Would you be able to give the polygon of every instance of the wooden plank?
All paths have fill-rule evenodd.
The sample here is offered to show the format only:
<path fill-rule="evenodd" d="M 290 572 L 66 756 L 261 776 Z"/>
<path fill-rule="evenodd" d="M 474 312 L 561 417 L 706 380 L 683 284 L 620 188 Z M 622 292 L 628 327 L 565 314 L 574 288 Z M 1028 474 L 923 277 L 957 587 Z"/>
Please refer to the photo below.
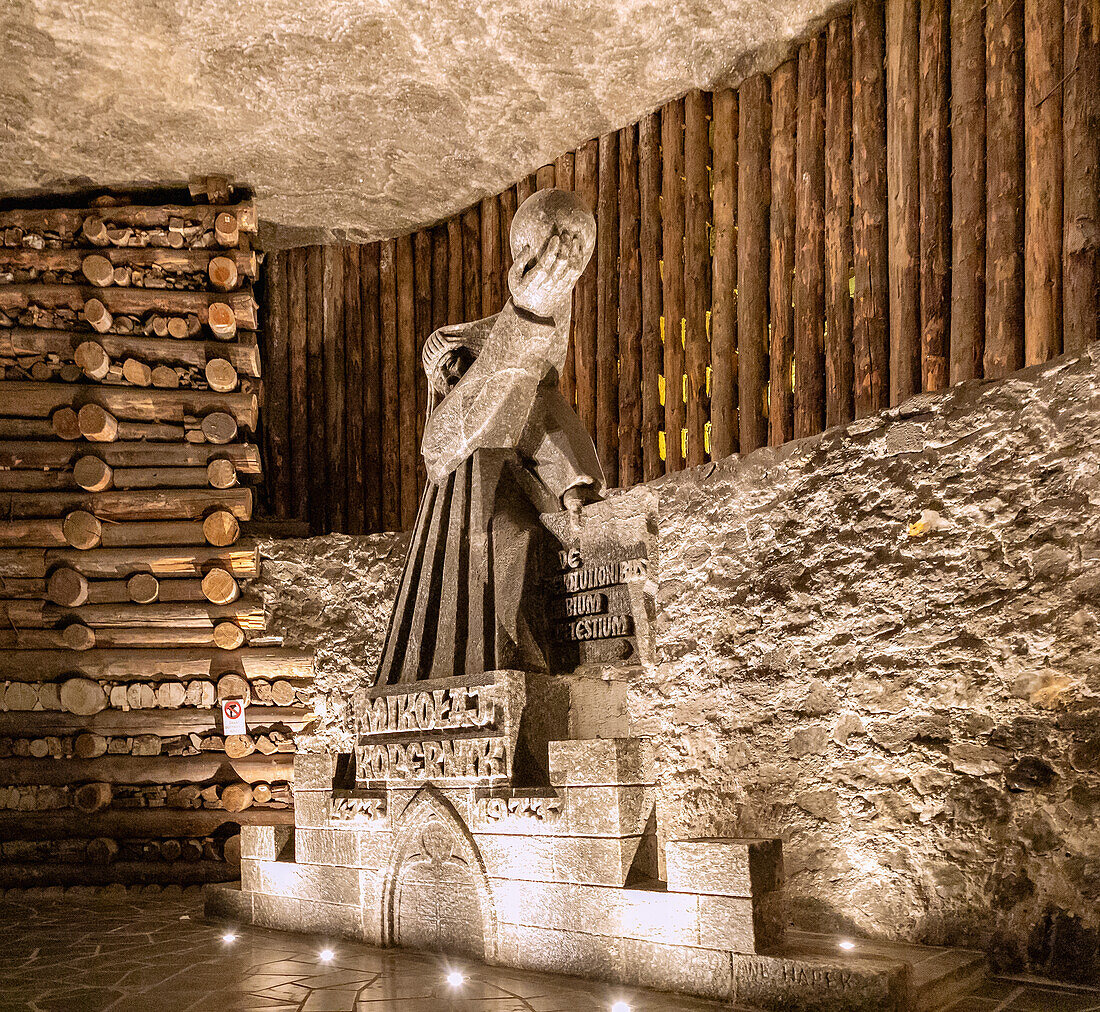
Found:
<path fill-rule="evenodd" d="M 38 492 L 0 492 L 0 514 L 8 518 L 59 517 L 75 510 L 84 510 L 104 520 L 113 521 L 140 519 L 199 519 L 215 509 L 227 510 L 240 519 L 249 519 L 252 511 L 252 490 L 248 488 L 214 489 L 173 488 L 167 489 L 91 492 L 78 491 Z"/>
<path fill-rule="evenodd" d="M 432 300 L 432 331 L 447 325 L 447 295 L 449 268 L 448 261 L 448 248 L 446 227 L 441 225 L 432 229 L 432 280 L 431 284 Z"/>
<path fill-rule="evenodd" d="M 713 94 L 713 161 L 712 165 L 714 242 L 712 270 L 711 369 L 710 442 L 711 458 L 718 460 L 736 452 L 739 447 L 737 409 L 737 274 L 738 94 L 730 89 L 722 89 Z"/>
<path fill-rule="evenodd" d="M 414 280 L 416 340 L 413 376 L 416 398 L 416 430 L 414 459 L 416 468 L 418 501 L 423 492 L 427 478 L 420 449 L 422 442 L 427 409 L 427 384 L 422 365 L 423 346 L 433 329 L 432 280 L 432 239 L 430 231 L 422 230 L 414 235 Z"/>
<path fill-rule="evenodd" d="M 618 486 L 618 288 L 619 221 L 618 216 L 618 173 L 619 165 L 618 134 L 610 133 L 599 137 L 598 192 L 596 251 L 597 270 L 596 423 L 596 449 L 610 486 Z"/>
<path fill-rule="evenodd" d="M 560 388 L 564 397 L 571 406 L 576 405 L 576 382 L 575 339 L 574 334 L 576 310 L 574 306 L 570 321 L 570 332 L 565 365 L 561 377 Z M 575 187 L 575 164 L 573 152 L 567 152 L 557 159 L 555 165 L 555 184 L 557 188 L 572 192 Z M 511 258 L 505 241 L 507 260 L 505 267 L 506 273 L 511 265 Z"/>
<path fill-rule="evenodd" d="M 1038 364 L 1059 355 L 1062 349 L 1062 278 L 1063 174 L 1062 101 L 1064 11 L 1062 0 L 1024 0 L 1025 64 L 1025 197 L 1024 273 L 1025 365 Z"/>
<path fill-rule="evenodd" d="M 216 647 L 213 627 L 130 627 L 110 626 L 92 631 L 96 646 L 110 648 L 186 647 Z M 6 628 L 0 630 L 0 649 L 40 650 L 68 648 L 66 631 L 60 628 L 38 629 Z"/>
<path fill-rule="evenodd" d="M 618 346 L 620 361 L 620 374 L 618 380 L 618 406 L 619 482 L 622 487 L 630 487 L 642 480 L 642 399 L 640 249 L 640 207 L 637 127 L 631 126 L 619 131 L 618 199 L 619 205 L 619 237 Z"/>
<path fill-rule="evenodd" d="M 325 480 L 325 402 L 323 342 L 324 328 L 324 266 L 322 246 L 310 246 L 307 255 L 307 325 L 308 461 L 308 516 L 312 533 L 319 534 L 326 532 L 326 508 L 327 484 Z"/>
<path fill-rule="evenodd" d="M 94 444 L 82 442 L 30 442 L 8 441 L 0 443 L 0 467 L 14 469 L 69 469 L 82 456 L 96 456 L 113 468 L 184 467 L 205 468 L 211 460 L 226 459 L 232 461 L 239 475 L 259 475 L 261 470 L 259 449 L 253 444 L 152 444 L 140 442 L 121 442 Z"/>
<path fill-rule="evenodd" d="M 480 213 L 478 205 L 474 205 L 461 215 L 462 245 L 462 273 L 464 316 L 464 321 L 474 321 L 482 317 L 481 298 L 481 282 L 482 274 L 480 242 Z"/>
<path fill-rule="evenodd" d="M 302 520 L 308 518 L 308 426 L 306 269 L 307 255 L 304 247 L 288 250 L 287 259 L 288 352 L 288 399 L 289 465 L 291 477 L 291 500 L 289 504 L 290 516 Z"/>
<path fill-rule="evenodd" d="M 293 809 L 281 809 L 252 807 L 244 811 L 232 813 L 221 810 L 176 810 L 165 808 L 107 810 L 91 814 L 82 814 L 76 821 L 71 812 L 0 812 L 0 841 L 61 839 L 130 838 L 149 839 L 209 836 L 223 826 L 246 825 L 294 825 Z M 102 867 L 110 872 L 114 863 Z"/>
<path fill-rule="evenodd" d="M 985 193 L 986 185 L 985 136 L 985 8 L 968 0 L 951 0 L 949 33 L 950 45 L 951 228 L 949 378 L 951 384 L 981 377 L 985 326 Z"/>
<path fill-rule="evenodd" d="M 769 330 L 769 213 L 771 189 L 770 162 L 771 110 L 769 79 L 764 75 L 755 75 L 743 82 L 739 91 L 737 264 L 738 410 L 740 452 L 748 453 L 766 444 L 768 427 L 766 410 L 767 402 Z"/>
<path fill-rule="evenodd" d="M 797 147 L 796 136 L 798 101 L 797 60 L 791 59 L 772 72 L 770 255 L 770 276 L 769 291 L 771 327 L 769 399 L 769 445 L 778 445 L 793 438 L 793 290 Z"/>
<path fill-rule="evenodd" d="M 257 229 L 257 215 L 253 202 L 249 200 L 232 205 L 121 205 L 108 207 L 35 209 L 22 208 L 0 211 L 0 228 L 21 228 L 25 231 L 35 232 L 54 231 L 64 239 L 70 239 L 80 231 L 86 217 L 98 217 L 114 225 L 158 229 L 167 229 L 172 219 L 181 219 L 188 224 L 200 224 L 206 229 L 212 229 L 217 215 L 223 212 L 231 213 L 236 217 L 239 231 L 254 233 Z"/>
<path fill-rule="evenodd" d="M 163 737 L 193 732 L 211 732 L 221 726 L 220 709 L 181 708 L 121 711 L 108 709 L 91 716 L 76 715 L 58 711 L 18 711 L 0 712 L 0 734 L 17 734 L 28 738 L 56 734 L 90 732 L 106 736 L 154 733 Z M 311 716 L 307 707 L 248 706 L 245 710 L 245 716 L 249 727 L 280 725 L 300 727 L 307 723 Z"/>
<path fill-rule="evenodd" d="M 536 189 L 539 190 L 555 187 L 556 183 L 555 176 L 555 165 L 551 163 L 540 167 L 536 171 Z"/>
<path fill-rule="evenodd" d="M 245 647 L 234 651 L 201 648 L 95 649 L 84 651 L 61 650 L 57 651 L 13 650 L 0 651 L 0 678 L 16 681 L 43 682 L 79 675 L 105 682 L 125 682 L 135 679 L 157 680 L 176 679 L 184 681 L 210 679 L 215 680 L 227 672 L 234 672 L 251 679 L 311 679 L 314 674 L 312 653 L 281 648 Z"/>
<path fill-rule="evenodd" d="M 360 292 L 363 357 L 363 474 L 364 526 L 366 532 L 382 531 L 382 470 L 383 404 L 380 291 L 380 243 L 371 243 L 360 250 Z"/>
<path fill-rule="evenodd" d="M 89 299 L 98 299 L 112 315 L 125 314 L 143 316 L 147 313 L 182 315 L 193 314 L 206 326 L 209 307 L 215 303 L 224 303 L 232 309 L 238 329 L 257 330 L 257 313 L 251 285 L 246 283 L 239 291 L 231 292 L 201 291 L 112 287 L 100 288 L 92 285 L 18 284 L 0 285 L 0 308 L 12 316 L 33 304 L 49 309 L 66 308 L 80 314 Z"/>
<path fill-rule="evenodd" d="M 55 758 L 48 762 L 33 758 L 8 757 L 0 758 L 0 781 L 9 785 L 66 785 L 89 781 L 116 784 L 179 784 L 184 783 L 223 784 L 261 780 L 268 782 L 293 780 L 293 754 L 253 755 L 229 761 L 223 753 L 207 752 L 190 756 L 166 756 L 106 755 L 95 759 Z"/>
<path fill-rule="evenodd" d="M 365 496 L 363 481 L 364 456 L 363 397 L 363 359 L 360 245 L 349 243 L 344 246 L 343 284 L 344 342 L 345 351 L 344 370 L 345 398 L 345 462 L 346 524 L 350 534 L 364 534 Z"/>
<path fill-rule="evenodd" d="M 125 579 L 137 573 L 150 573 L 160 580 L 179 578 L 199 578 L 215 566 L 225 569 L 238 579 L 257 579 L 260 571 L 259 550 L 255 543 L 241 541 L 229 547 L 197 546 L 191 548 L 154 546 L 140 550 L 128 548 L 103 548 L 80 550 L 67 547 L 38 553 L 38 558 L 30 560 L 32 575 L 37 575 L 39 565 L 43 576 L 55 567 L 63 566 L 74 569 L 89 579 Z M 0 551 L 0 574 L 5 576 L 28 564 L 28 560 L 21 558 L 13 551 Z"/>
<path fill-rule="evenodd" d="M 643 480 L 650 481 L 663 474 L 663 464 L 660 453 L 660 436 L 664 414 L 660 399 L 662 360 L 661 325 L 662 302 L 660 192 L 661 182 L 660 113 L 651 113 L 639 122 L 640 264 L 641 306 L 641 409 L 642 413 L 641 438 L 643 461 Z"/>
<path fill-rule="evenodd" d="M 268 371 L 264 424 L 267 440 L 269 469 L 267 474 L 274 515 L 282 520 L 291 515 L 290 439 L 288 410 L 289 370 L 287 261 L 285 253 L 277 252 L 270 256 L 267 266 L 267 301 L 266 325 Z"/>
<path fill-rule="evenodd" d="M 888 199 L 890 350 L 889 354 L 890 404 L 898 404 L 921 390 L 920 359 L 920 241 L 919 218 L 919 4 L 918 0 L 886 0 L 887 179 Z"/>
<path fill-rule="evenodd" d="M 884 66 L 884 31 L 882 5 L 876 0 L 855 0 L 852 18 L 853 57 L 852 74 L 853 110 L 853 215 L 854 279 L 853 321 L 855 412 L 857 419 L 880 411 L 888 405 L 888 365 L 889 291 L 887 213 L 885 87 Z"/>
<path fill-rule="evenodd" d="M 536 190 L 536 177 L 533 173 L 521 179 L 516 185 L 517 207 L 522 205 Z"/>
<path fill-rule="evenodd" d="M 150 628 L 166 631 L 189 629 L 213 629 L 220 621 L 232 621 L 247 630 L 261 631 L 267 626 L 262 598 L 242 598 L 228 605 L 216 605 L 209 602 L 158 602 L 150 604 L 118 603 L 91 604 L 73 608 L 65 608 L 42 601 L 0 601 L 0 616 L 5 628 L 24 629 L 46 629 L 62 626 L 74 621 L 96 630 L 120 627 L 135 629 Z"/>
<path fill-rule="evenodd" d="M 796 135 L 796 177 L 795 258 L 793 300 L 795 383 L 793 394 L 794 436 L 799 439 L 823 430 L 825 414 L 824 317 L 824 158 L 825 42 L 820 36 L 803 44 L 799 49 L 798 68 L 798 105 Z"/>
<path fill-rule="evenodd" d="M 491 196 L 483 199 L 480 205 L 480 258 L 482 267 L 481 278 L 481 315 L 486 316 L 499 312 L 503 306 L 504 294 L 503 258 L 501 252 L 501 236 L 500 205 L 497 197 Z"/>
<path fill-rule="evenodd" d="M 324 429 L 325 433 L 326 531 L 346 532 L 346 471 L 344 343 L 344 319 L 342 305 L 344 290 L 342 249 L 335 245 L 325 245 L 323 249 L 323 364 L 325 395 Z"/>
<path fill-rule="evenodd" d="M 240 427 L 255 430 L 258 419 L 258 399 L 255 393 L 219 393 L 212 391 L 181 388 L 175 390 L 59 383 L 18 381 L 0 384 L 0 415 L 10 418 L 49 418 L 57 408 L 90 404 L 100 405 L 117 419 L 147 422 L 165 422 L 181 424 L 186 416 L 202 417 L 212 412 L 224 412 L 233 416 Z"/>
<path fill-rule="evenodd" d="M 595 437 L 597 407 L 596 403 L 597 333 L 597 256 L 592 257 L 576 286 L 574 302 L 575 311 L 573 327 L 575 355 L 576 403 L 578 416 L 591 434 Z M 575 155 L 575 190 L 596 214 L 598 198 L 599 140 L 593 139 L 580 146 Z"/>
<path fill-rule="evenodd" d="M 948 99 L 949 57 L 948 46 L 949 0 L 921 0 L 919 16 L 919 78 L 918 99 L 919 215 L 921 388 L 926 392 L 945 389 L 949 381 L 949 346 L 951 210 L 950 199 L 950 112 Z"/>
<path fill-rule="evenodd" d="M 408 530 L 414 525 L 417 506 L 416 464 L 419 451 L 417 439 L 416 375 L 417 371 L 413 247 L 412 236 L 404 236 L 397 239 L 395 245 L 395 278 L 397 306 L 397 340 L 398 424 L 398 444 L 399 510 L 401 529 Z"/>
<path fill-rule="evenodd" d="M 1021 367 L 1023 363 L 1023 148 L 1023 32 L 1022 4 L 1016 0 L 986 0 L 986 216 L 984 377 L 989 379 L 1002 377 Z"/>
<path fill-rule="evenodd" d="M 1100 11 L 1092 0 L 1066 0 L 1064 22 L 1064 64 L 1066 71 L 1063 99 L 1064 235 L 1063 265 L 1064 351 L 1078 355 L 1100 337 Z"/>
<path fill-rule="evenodd" d="M 452 325 L 466 321 L 463 283 L 463 249 L 461 217 L 457 216 L 446 222 L 448 243 L 447 324 Z"/>
<path fill-rule="evenodd" d="M 380 292 L 381 429 L 381 530 L 398 530 L 401 523 L 401 453 L 399 404 L 398 305 L 394 239 L 381 243 L 379 266 Z"/>
<path fill-rule="evenodd" d="M 851 21 L 849 17 L 839 17 L 830 22 L 827 32 L 826 53 L 825 142 L 825 305 L 826 331 L 825 375 L 826 427 L 844 424 L 854 419 L 852 302 L 849 285 L 853 267 L 852 211 L 852 188 Z"/>
<path fill-rule="evenodd" d="M 684 370 L 683 318 L 685 309 L 683 250 L 685 223 L 684 166 L 684 103 L 682 99 L 666 104 L 661 111 L 662 141 L 662 186 L 661 209 L 662 226 L 663 334 L 663 361 L 665 424 L 665 471 L 669 472 L 683 469 L 683 431 L 686 422 L 683 396 Z"/>
<path fill-rule="evenodd" d="M 708 227 L 712 212 L 710 188 L 709 95 L 694 89 L 685 98 L 684 162 L 685 168 L 684 303 L 685 307 L 684 362 L 686 381 L 686 465 L 697 466 L 707 461 L 707 429 L 710 418 L 710 400 L 708 381 L 711 353 L 707 328 L 707 321 L 711 300 L 711 263 Z"/>
<path fill-rule="evenodd" d="M 83 261 L 89 255 L 101 256 L 114 265 L 144 268 L 158 266 L 171 273 L 207 274 L 210 261 L 215 258 L 226 258 L 233 262 L 239 277 L 255 280 L 259 276 L 257 255 L 254 250 L 212 247 L 203 249 L 189 248 L 140 247 L 48 248 L 41 250 L 0 246 L 0 267 L 25 270 L 81 272 Z"/>
<path fill-rule="evenodd" d="M 83 342 L 92 341 L 100 345 L 109 358 L 120 361 L 131 357 L 151 365 L 160 364 L 201 367 L 213 358 L 225 358 L 240 374 L 259 378 L 261 371 L 259 348 L 254 333 L 243 331 L 232 341 L 195 341 L 153 337 L 95 333 L 17 326 L 0 330 L 0 357 L 16 357 L 38 355 L 56 355 L 63 361 L 73 361 L 76 348 Z"/>
<path fill-rule="evenodd" d="M 499 222 L 500 242 L 502 254 L 502 276 L 504 280 L 501 296 L 502 300 L 509 297 L 506 291 L 507 287 L 507 276 L 512 267 L 513 261 L 510 243 L 510 233 L 512 221 L 517 209 L 515 187 L 509 187 L 498 196 L 499 209 Z"/>
<path fill-rule="evenodd" d="M 129 547 L 170 545 L 200 545 L 207 544 L 202 522 L 173 520 L 104 524 L 99 545 L 103 547 Z M 69 544 L 63 534 L 62 519 L 30 519 L 20 520 L 0 521 L 0 544 L 16 547 L 68 548 Z"/>

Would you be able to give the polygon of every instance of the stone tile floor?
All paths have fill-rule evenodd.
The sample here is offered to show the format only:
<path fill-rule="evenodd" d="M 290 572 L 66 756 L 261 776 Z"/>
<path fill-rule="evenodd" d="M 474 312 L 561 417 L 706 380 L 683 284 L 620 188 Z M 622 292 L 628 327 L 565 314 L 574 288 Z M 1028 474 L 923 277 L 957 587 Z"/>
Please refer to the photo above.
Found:
<path fill-rule="evenodd" d="M 382 950 L 351 942 L 252 928 L 238 928 L 233 942 L 225 942 L 226 927 L 203 922 L 199 897 L 136 895 L 131 893 L 0 899 L 0 1012 L 262 1012 L 609 1012 L 615 1000 L 626 1001 L 634 1012 L 701 1012 L 726 1006 L 592 981 L 524 972 L 398 950 Z M 1083 1012 L 1100 1009 L 1100 990 L 1062 988 L 994 979 L 975 995 L 949 1006 L 952 1012 Z M 455 968 L 467 978 L 459 990 L 450 988 L 445 976 Z M 332 959 L 320 957 L 329 947 Z"/>

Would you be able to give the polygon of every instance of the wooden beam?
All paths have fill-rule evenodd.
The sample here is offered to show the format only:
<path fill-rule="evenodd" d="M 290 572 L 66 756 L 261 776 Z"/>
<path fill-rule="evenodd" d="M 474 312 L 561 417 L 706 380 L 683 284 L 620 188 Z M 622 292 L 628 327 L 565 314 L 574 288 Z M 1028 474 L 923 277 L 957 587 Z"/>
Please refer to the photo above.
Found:
<path fill-rule="evenodd" d="M 504 302 L 504 289 L 503 258 L 501 249 L 500 210 L 499 198 L 493 196 L 483 198 L 480 204 L 480 258 L 482 266 L 481 281 L 481 314 L 487 316 L 499 312 Z"/>
<path fill-rule="evenodd" d="M 779 445 L 793 438 L 793 301 L 797 147 L 796 136 L 798 101 L 797 60 L 791 59 L 772 72 L 771 101 L 771 134 L 770 283 L 769 287 L 771 330 L 769 400 L 769 445 Z"/>
<path fill-rule="evenodd" d="M 84 510 L 104 521 L 137 520 L 200 519 L 213 510 L 227 510 L 239 519 L 249 520 L 252 510 L 252 492 L 250 488 L 212 489 L 175 488 L 95 492 L 76 491 L 66 492 L 0 492 L 0 511 L 8 518 L 59 517 L 76 510 Z"/>
<path fill-rule="evenodd" d="M 0 812 L 0 841 L 95 838 L 128 839 L 199 837 L 210 835 L 224 825 L 294 825 L 294 810 L 253 807 L 241 812 L 231 813 L 221 810 L 176 810 L 164 808 L 138 809 L 112 809 L 90 814 L 82 814 L 79 820 L 74 820 L 71 812 Z M 239 876 L 239 869 L 232 873 Z"/>
<path fill-rule="evenodd" d="M 395 270 L 397 309 L 397 369 L 399 418 L 398 423 L 398 461 L 400 524 L 403 530 L 410 530 L 415 522 L 418 499 L 417 480 L 417 462 L 420 450 L 417 438 L 417 408 L 416 385 L 418 366 L 416 351 L 416 335 L 413 245 L 411 235 L 397 238 L 395 249 Z M 476 301 L 480 306 L 480 293 Z"/>
<path fill-rule="evenodd" d="M 324 442 L 324 470 L 326 485 L 326 531 L 346 533 L 346 474 L 344 346 L 344 322 L 342 303 L 344 291 L 342 249 L 336 245 L 323 246 L 323 368 L 325 389 Z"/>
<path fill-rule="evenodd" d="M 1093 0 L 1066 0 L 1064 23 L 1064 64 L 1066 75 L 1063 97 L 1064 243 L 1063 255 L 1064 351 L 1078 355 L 1100 337 L 1100 11 Z"/>
<path fill-rule="evenodd" d="M 770 155 L 771 107 L 768 76 L 755 75 L 742 83 L 739 91 L 737 272 L 738 410 L 740 452 L 748 453 L 766 444 L 768 431 L 767 406 L 769 327 L 769 211 L 771 195 Z"/>
<path fill-rule="evenodd" d="M 575 353 L 576 397 L 577 412 L 584 426 L 595 436 L 597 419 L 597 269 L 598 255 L 592 257 L 576 286 L 574 303 L 575 309 L 573 328 Z M 578 147 L 575 158 L 575 175 L 576 191 L 595 214 L 597 210 L 598 192 L 599 140 L 593 139 Z"/>
<path fill-rule="evenodd" d="M 322 246 L 308 247 L 306 270 L 307 330 L 307 378 L 306 387 L 308 398 L 307 426 L 308 438 L 305 448 L 308 452 L 308 514 L 312 534 L 326 533 L 326 504 L 328 489 L 325 479 L 326 453 L 324 362 L 324 259 Z"/>
<path fill-rule="evenodd" d="M 344 244 L 343 284 L 342 307 L 344 315 L 345 352 L 344 371 L 346 418 L 346 453 L 344 466 L 346 478 L 346 521 L 348 533 L 364 534 L 364 524 L 366 493 L 363 482 L 364 454 L 363 340 L 361 294 L 361 252 L 365 248 L 353 243 Z"/>
<path fill-rule="evenodd" d="M 93 339 L 111 359 L 120 361 L 131 357 L 150 364 L 163 364 L 202 368 L 210 359 L 223 358 L 229 361 L 239 373 L 253 377 L 260 377 L 260 356 L 255 334 L 241 331 L 235 340 L 227 341 L 196 341 L 167 338 L 105 334 L 17 326 L 0 330 L 0 357 L 12 357 L 57 355 L 62 361 L 73 361 L 77 346 Z"/>
<path fill-rule="evenodd" d="M 1022 4 L 1017 0 L 986 0 L 986 188 L 985 333 L 983 368 L 985 378 L 1001 378 L 1022 366 L 1024 346 L 1023 287 L 1023 27 Z"/>
<path fill-rule="evenodd" d="M 216 679 L 227 672 L 236 672 L 250 679 L 312 679 L 314 672 L 312 654 L 283 648 L 263 647 L 246 647 L 231 652 L 213 649 L 153 647 L 145 649 L 37 650 L 0 650 L 0 678 L 13 681 L 45 682 L 78 674 L 104 682 L 124 682 L 134 679 L 158 680 L 169 678 L 188 680 Z"/>
<path fill-rule="evenodd" d="M 709 225 L 712 213 L 710 185 L 709 95 L 693 89 L 685 98 L 684 168 L 685 174 L 684 294 L 685 317 L 684 338 L 684 369 L 686 380 L 686 466 L 698 466 L 708 459 L 706 431 L 710 418 L 710 396 L 708 386 L 711 352 L 707 327 L 711 298 L 711 267 Z"/>
<path fill-rule="evenodd" d="M 67 247 L 41 249 L 13 248 L 0 246 L 0 267 L 23 270 L 81 272 L 84 259 L 90 255 L 103 257 L 113 265 L 145 268 L 157 266 L 168 272 L 202 275 L 205 281 L 210 261 L 216 258 L 226 258 L 232 262 L 240 277 L 256 280 L 259 275 L 257 254 L 251 249 L 198 248 L 130 247 L 101 247 L 96 249 Z"/>
<path fill-rule="evenodd" d="M 814 435 L 823 429 L 825 417 L 824 306 L 824 202 L 825 198 L 824 135 L 825 94 L 825 41 L 817 36 L 799 48 L 798 69 L 798 107 L 796 132 L 795 243 L 793 303 L 795 380 L 793 395 L 794 436 L 798 438 Z"/>
<path fill-rule="evenodd" d="M 465 321 L 473 321 L 482 317 L 481 297 L 482 275 L 479 207 L 475 205 L 461 214 L 463 299 Z"/>
<path fill-rule="evenodd" d="M 660 433 L 663 422 L 663 411 L 660 401 L 660 386 L 662 365 L 661 320 L 662 309 L 660 192 L 661 182 L 660 113 L 653 113 L 640 120 L 638 142 L 639 178 L 641 321 L 641 438 L 643 462 L 643 480 L 650 481 L 664 473 L 660 452 Z"/>
<path fill-rule="evenodd" d="M 1025 130 L 1025 198 L 1024 275 L 1025 365 L 1038 364 L 1059 355 L 1062 349 L 1062 289 L 1063 173 L 1062 102 L 1064 13 L 1062 0 L 1024 0 L 1025 66 L 1024 126 Z"/>
<path fill-rule="evenodd" d="M 270 256 L 267 266 L 267 300 L 266 327 L 268 368 L 267 391 L 265 406 L 264 429 L 267 435 L 268 460 L 269 464 L 268 486 L 275 516 L 282 520 L 291 515 L 290 433 L 288 408 L 289 394 L 289 344 L 287 256 L 285 252 L 276 252 Z"/>
<path fill-rule="evenodd" d="M 665 471 L 669 472 L 683 469 L 683 432 L 686 420 L 683 391 L 684 377 L 683 321 L 685 306 L 683 251 L 685 223 L 684 164 L 684 99 L 666 104 L 661 111 L 662 135 L 662 188 L 661 205 L 663 262 L 662 267 L 663 293 L 663 372 L 665 383 Z"/>
<path fill-rule="evenodd" d="M 56 734 L 89 732 L 108 736 L 153 733 L 164 737 L 193 732 L 211 732 L 221 727 L 221 707 L 212 709 L 186 708 L 173 709 L 123 710 L 107 709 L 91 716 L 71 714 L 61 711 L 16 711 L 0 712 L 0 735 L 17 735 L 27 737 L 40 737 Z M 249 706 L 244 711 L 249 728 L 283 725 L 292 729 L 300 729 L 314 717 L 306 707 Z"/>
<path fill-rule="evenodd" d="M 308 419 L 309 403 L 307 383 L 308 370 L 307 263 L 307 251 L 303 248 L 288 250 L 287 273 L 288 297 L 288 409 L 289 421 L 291 492 L 290 515 L 296 519 L 307 520 L 309 513 L 309 488 Z"/>
<path fill-rule="evenodd" d="M 950 50 L 951 231 L 949 382 L 953 384 L 981 377 L 985 327 L 985 240 L 986 215 L 985 102 L 985 7 L 968 0 L 950 0 L 949 46 Z"/>
<path fill-rule="evenodd" d="M 0 468 L 39 470 L 46 469 L 69 469 L 82 457 L 95 456 L 112 468 L 154 468 L 160 465 L 173 468 L 206 468 L 213 460 L 229 460 L 239 474 L 253 476 L 262 473 L 258 448 L 251 444 L 153 444 L 141 442 L 121 442 L 94 444 L 79 442 L 0 441 Z"/>
<path fill-rule="evenodd" d="M 397 281 L 395 267 L 395 241 L 388 240 L 381 244 L 379 267 L 380 290 L 381 434 L 381 529 L 388 531 L 399 529 L 401 524 L 401 459 L 399 395 L 398 316 Z"/>
<path fill-rule="evenodd" d="M 65 240 L 72 240 L 80 231 L 86 218 L 97 217 L 115 225 L 166 230 L 173 219 L 182 219 L 185 223 L 202 225 L 206 230 L 213 229 L 215 218 L 225 211 L 235 216 L 240 232 L 255 233 L 257 229 L 257 212 L 251 200 L 233 205 L 161 205 L 157 206 L 137 205 L 85 208 L 58 208 L 44 209 L 22 208 L 0 211 L 0 228 L 20 228 L 27 232 L 55 231 Z"/>
<path fill-rule="evenodd" d="M 642 382 L 640 248 L 640 208 L 637 127 L 631 126 L 619 131 L 618 199 L 619 207 L 618 258 L 619 262 L 618 321 L 618 344 L 620 374 L 618 378 L 618 477 L 622 487 L 630 487 L 642 480 Z"/>
<path fill-rule="evenodd" d="M 364 528 L 367 533 L 382 530 L 382 437 L 383 433 L 382 406 L 383 402 L 380 291 L 380 243 L 373 243 L 362 247 L 360 254 L 360 290 L 363 354 L 363 468 Z"/>
<path fill-rule="evenodd" d="M 852 421 L 854 417 L 852 302 L 850 289 L 853 267 L 852 204 L 852 178 L 851 19 L 843 15 L 829 23 L 826 44 L 825 147 L 825 360 L 825 426 L 831 427 Z"/>
<path fill-rule="evenodd" d="M 598 195 L 596 248 L 597 274 L 596 422 L 596 449 L 610 487 L 619 485 L 618 468 L 618 365 L 619 351 L 618 328 L 618 299 L 619 293 L 618 260 L 619 248 L 618 189 L 619 153 L 617 132 L 599 137 Z"/>
<path fill-rule="evenodd" d="M 712 169 L 714 237 L 711 336 L 711 355 L 710 446 L 712 459 L 719 460 L 735 452 L 739 448 L 737 409 L 737 286 L 738 94 L 730 89 L 722 89 L 713 94 L 713 165 Z"/>
<path fill-rule="evenodd" d="M 65 785 L 87 781 L 115 784 L 177 784 L 184 783 L 223 784 L 261 780 L 268 782 L 293 780 L 293 754 L 254 755 L 231 760 L 222 753 L 208 752 L 197 756 L 162 756 L 106 755 L 95 760 L 54 758 L 47 762 L 32 758 L 0 757 L 0 781 L 7 785 Z"/>

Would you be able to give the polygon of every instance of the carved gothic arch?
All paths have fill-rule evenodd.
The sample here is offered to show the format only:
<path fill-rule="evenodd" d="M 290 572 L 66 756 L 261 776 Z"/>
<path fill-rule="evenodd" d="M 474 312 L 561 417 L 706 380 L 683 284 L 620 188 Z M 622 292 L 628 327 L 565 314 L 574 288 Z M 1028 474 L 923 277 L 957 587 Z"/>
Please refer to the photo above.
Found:
<path fill-rule="evenodd" d="M 484 861 L 470 832 L 455 808 L 436 788 L 427 785 L 420 789 L 404 811 L 394 831 L 394 840 L 385 869 L 381 893 L 382 944 L 390 946 L 397 944 L 397 887 L 403 866 L 419 849 L 422 832 L 434 822 L 440 823 L 451 832 L 461 858 L 469 868 L 475 887 L 481 914 L 484 960 L 491 963 L 497 960 L 498 937 L 495 907 Z"/>

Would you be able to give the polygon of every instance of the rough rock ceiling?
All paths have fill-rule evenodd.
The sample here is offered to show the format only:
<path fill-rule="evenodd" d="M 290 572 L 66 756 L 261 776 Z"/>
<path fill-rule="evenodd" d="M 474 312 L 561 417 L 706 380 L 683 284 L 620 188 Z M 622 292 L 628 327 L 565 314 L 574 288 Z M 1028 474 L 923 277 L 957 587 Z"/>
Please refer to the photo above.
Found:
<path fill-rule="evenodd" d="M 177 181 L 191 172 L 224 172 L 254 185 L 270 245 L 344 236 L 363 241 L 429 224 L 510 183 L 592 136 L 623 125 L 694 86 L 736 81 L 752 69 L 776 63 L 783 49 L 825 13 L 832 0 L 335 0 L 8 0 L 0 14 L 0 105 L 0 192 L 53 187 L 78 181 L 112 184 Z"/>

